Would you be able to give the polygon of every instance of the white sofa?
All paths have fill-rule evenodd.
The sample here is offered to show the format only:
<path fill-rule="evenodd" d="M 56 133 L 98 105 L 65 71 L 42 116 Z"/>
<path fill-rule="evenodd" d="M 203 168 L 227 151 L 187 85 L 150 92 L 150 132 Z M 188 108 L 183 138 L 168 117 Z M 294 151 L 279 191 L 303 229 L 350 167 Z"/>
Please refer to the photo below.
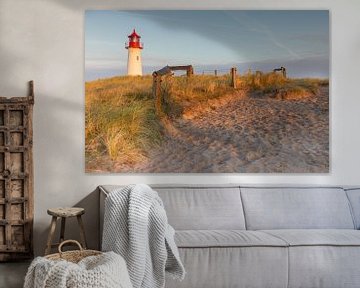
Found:
<path fill-rule="evenodd" d="M 170 279 L 166 282 L 166 288 L 225 288 L 229 287 L 284 288 L 339 288 L 344 287 L 351 288 L 360 287 L 360 231 L 360 189 L 355 188 L 347 190 L 340 187 L 255 187 L 236 185 L 228 186 L 153 186 L 162 199 L 167 213 L 169 222 L 176 230 L 176 239 L 187 274 L 184 282 L 177 282 Z M 118 186 L 100 186 L 100 218 L 103 214 L 103 200 Z"/>

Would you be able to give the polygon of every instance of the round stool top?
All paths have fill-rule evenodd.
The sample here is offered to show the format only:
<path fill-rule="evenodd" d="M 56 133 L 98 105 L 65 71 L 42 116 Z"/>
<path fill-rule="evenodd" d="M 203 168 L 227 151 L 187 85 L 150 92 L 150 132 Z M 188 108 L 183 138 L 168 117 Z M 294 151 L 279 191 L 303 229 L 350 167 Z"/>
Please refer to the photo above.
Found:
<path fill-rule="evenodd" d="M 84 208 L 76 207 L 59 207 L 57 208 L 49 208 L 47 211 L 48 214 L 53 216 L 60 217 L 72 217 L 84 214 L 85 212 Z"/>

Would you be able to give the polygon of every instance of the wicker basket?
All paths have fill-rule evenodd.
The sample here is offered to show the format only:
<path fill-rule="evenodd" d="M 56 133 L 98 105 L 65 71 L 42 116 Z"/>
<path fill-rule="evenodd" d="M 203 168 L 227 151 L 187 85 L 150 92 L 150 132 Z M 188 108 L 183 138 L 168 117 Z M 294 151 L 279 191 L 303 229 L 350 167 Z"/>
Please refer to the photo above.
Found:
<path fill-rule="evenodd" d="M 66 240 L 61 243 L 58 248 L 59 253 L 56 253 L 45 256 L 47 259 L 56 261 L 57 260 L 65 260 L 70 262 L 77 263 L 83 259 L 89 256 L 94 256 L 102 254 L 102 252 L 94 250 L 87 250 L 83 249 L 81 245 L 78 241 L 74 240 Z M 62 249 L 63 245 L 68 244 L 70 243 L 75 244 L 79 247 L 79 250 L 69 251 L 67 251 L 63 252 Z"/>

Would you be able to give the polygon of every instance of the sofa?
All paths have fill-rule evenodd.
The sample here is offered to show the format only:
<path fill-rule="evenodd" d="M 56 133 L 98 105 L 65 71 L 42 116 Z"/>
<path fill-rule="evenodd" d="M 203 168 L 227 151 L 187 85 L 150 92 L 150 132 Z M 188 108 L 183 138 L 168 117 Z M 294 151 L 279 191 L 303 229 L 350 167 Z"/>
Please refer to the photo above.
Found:
<path fill-rule="evenodd" d="M 185 278 L 181 283 L 167 278 L 166 288 L 226 288 L 230 287 L 269 288 L 323 288 L 360 287 L 360 212 L 360 188 L 346 189 L 342 187 L 262 187 L 235 185 L 218 186 L 152 186 L 162 198 L 169 222 L 176 230 L 175 240 L 179 248 L 180 254 L 187 273 Z M 100 186 L 100 234 L 102 229 L 104 198 L 119 186 Z"/>

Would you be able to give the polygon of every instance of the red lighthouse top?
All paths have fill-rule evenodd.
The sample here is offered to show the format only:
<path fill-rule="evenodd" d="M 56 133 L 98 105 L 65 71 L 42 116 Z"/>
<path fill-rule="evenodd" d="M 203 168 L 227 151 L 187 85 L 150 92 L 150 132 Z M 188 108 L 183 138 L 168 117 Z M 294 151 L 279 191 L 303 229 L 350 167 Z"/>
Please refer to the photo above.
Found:
<path fill-rule="evenodd" d="M 133 32 L 129 35 L 128 36 L 129 40 L 126 44 L 125 42 L 125 47 L 126 49 L 131 48 L 136 48 L 143 49 L 143 43 L 140 42 L 140 40 L 141 36 L 136 33 L 135 29 L 133 29 Z"/>

